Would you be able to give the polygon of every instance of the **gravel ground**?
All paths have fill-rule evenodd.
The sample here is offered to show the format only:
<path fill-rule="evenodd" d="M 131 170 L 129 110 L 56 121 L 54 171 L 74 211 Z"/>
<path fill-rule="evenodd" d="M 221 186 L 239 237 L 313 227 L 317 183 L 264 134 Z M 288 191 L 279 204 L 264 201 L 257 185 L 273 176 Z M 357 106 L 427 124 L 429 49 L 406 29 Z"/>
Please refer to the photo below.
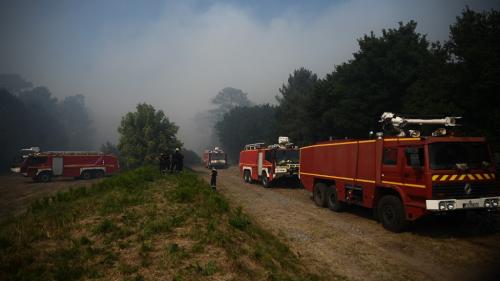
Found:
<path fill-rule="evenodd" d="M 500 251 L 500 232 L 490 233 L 481 230 L 477 218 L 469 217 L 464 221 L 451 217 L 427 217 L 416 222 L 406 232 L 397 234 L 386 231 L 380 224 L 373 219 L 369 210 L 353 206 L 340 214 L 315 206 L 310 193 L 300 187 L 298 183 L 279 184 L 267 190 L 258 184 L 246 184 L 240 177 L 237 167 L 231 168 L 219 171 L 217 191 L 225 195 L 234 204 L 239 205 L 260 224 L 282 238 L 302 260 L 327 279 L 333 279 L 340 274 L 348 279 L 372 280 L 495 280 L 493 273 L 498 273 L 497 265 Z M 195 170 L 208 180 L 209 170 L 196 166 Z"/>

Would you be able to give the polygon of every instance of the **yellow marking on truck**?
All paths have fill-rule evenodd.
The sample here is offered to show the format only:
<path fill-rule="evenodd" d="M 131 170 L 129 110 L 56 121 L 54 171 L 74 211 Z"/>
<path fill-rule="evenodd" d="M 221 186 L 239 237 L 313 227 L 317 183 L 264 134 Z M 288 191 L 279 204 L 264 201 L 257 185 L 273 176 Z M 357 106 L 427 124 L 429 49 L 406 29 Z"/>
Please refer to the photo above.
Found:
<path fill-rule="evenodd" d="M 483 180 L 483 176 L 482 178 L 481 174 L 475 174 L 475 175 L 479 180 Z"/>
<path fill-rule="evenodd" d="M 474 176 L 471 174 L 467 174 L 467 177 L 472 180 L 475 180 Z"/>
<path fill-rule="evenodd" d="M 314 145 L 303 147 L 299 150 L 310 148 L 316 147 L 333 146 L 346 145 L 351 144 L 355 144 L 359 142 L 357 141 L 351 141 L 353 142 L 348 142 L 334 143 L 330 143 Z"/>
<path fill-rule="evenodd" d="M 347 180 L 361 182 L 369 183 L 373 184 L 376 182 L 373 180 L 363 179 L 357 178 L 341 177 L 337 176 L 333 176 L 318 174 L 302 172 L 300 172 L 300 174 L 320 177 L 336 179 Z"/>
<path fill-rule="evenodd" d="M 438 179 L 440 175 L 433 175 L 432 177 L 432 181 L 434 181 Z"/>
<path fill-rule="evenodd" d="M 364 141 L 359 141 L 360 144 L 368 143 L 372 143 L 376 141 L 374 140 L 366 140 Z"/>
<path fill-rule="evenodd" d="M 426 187 L 425 185 L 411 184 L 398 182 L 386 181 L 382 181 L 382 183 L 389 184 L 399 185 L 411 187 L 423 188 L 427 188 Z"/>
<path fill-rule="evenodd" d="M 389 141 L 387 142 L 392 141 L 418 141 L 421 139 L 419 138 L 391 138 L 389 139 L 384 139 L 384 141 Z"/>
<path fill-rule="evenodd" d="M 450 179 L 448 180 L 452 181 L 456 179 L 458 175 L 452 175 Z"/>
<path fill-rule="evenodd" d="M 374 184 L 376 182 L 374 180 L 370 180 L 360 179 L 354 179 L 357 181 L 361 182 L 370 183 Z"/>
<path fill-rule="evenodd" d="M 494 180 L 496 177 L 496 176 L 493 172 L 491 175 Z"/>
<path fill-rule="evenodd" d="M 443 175 L 440 180 L 441 181 L 446 181 L 446 179 L 447 179 L 449 175 Z"/>
<path fill-rule="evenodd" d="M 461 181 L 467 176 L 465 175 L 461 175 L 459 178 L 460 182 Z"/>
<path fill-rule="evenodd" d="M 301 174 L 313 176 L 323 177 L 336 179 L 349 180 L 354 180 L 354 178 L 343 177 L 333 176 L 317 174 L 302 172 L 299 173 Z"/>
<path fill-rule="evenodd" d="M 490 175 L 489 175 L 485 173 L 486 174 L 483 174 L 484 177 L 489 180 L 491 179 Z"/>

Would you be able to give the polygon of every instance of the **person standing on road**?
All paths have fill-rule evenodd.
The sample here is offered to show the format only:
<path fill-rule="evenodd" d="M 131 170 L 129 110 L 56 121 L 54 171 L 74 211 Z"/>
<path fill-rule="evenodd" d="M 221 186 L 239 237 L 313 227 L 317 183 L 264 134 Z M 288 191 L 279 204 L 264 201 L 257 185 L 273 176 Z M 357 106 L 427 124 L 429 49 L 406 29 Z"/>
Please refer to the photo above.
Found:
<path fill-rule="evenodd" d="M 215 167 L 213 167 L 211 173 L 211 177 L 210 184 L 213 191 L 216 191 L 216 185 L 217 175 L 218 173 Z"/>

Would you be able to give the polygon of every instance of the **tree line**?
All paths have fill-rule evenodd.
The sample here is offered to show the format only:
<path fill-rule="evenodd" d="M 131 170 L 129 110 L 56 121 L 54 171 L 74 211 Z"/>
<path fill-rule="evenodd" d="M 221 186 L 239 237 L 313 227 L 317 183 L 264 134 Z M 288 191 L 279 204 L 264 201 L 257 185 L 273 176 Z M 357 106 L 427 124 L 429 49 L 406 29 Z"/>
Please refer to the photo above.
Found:
<path fill-rule="evenodd" d="M 495 10 L 478 12 L 466 8 L 450 27 L 449 39 L 442 43 L 429 41 L 426 36 L 416 32 L 417 22 L 399 23 L 398 28 L 383 30 L 379 37 L 372 32 L 358 39 L 359 49 L 350 60 L 334 67 L 333 71 L 322 78 L 306 68 L 296 69 L 279 90 L 276 105 L 235 106 L 214 125 L 218 138 L 233 160 L 238 160 L 238 153 L 245 144 L 260 141 L 275 143 L 279 135 L 289 136 L 296 144 L 305 145 L 332 138 L 356 138 L 367 137 L 369 131 L 380 131 L 379 116 L 386 111 L 418 115 L 463 116 L 461 128 L 470 135 L 487 136 L 496 150 L 500 149 L 500 106 L 500 12 Z"/>
<path fill-rule="evenodd" d="M 68 96 L 61 100 L 54 97 L 48 88 L 34 85 L 17 74 L 0 74 L 0 169 L 4 170 L 12 165 L 19 153 L 20 149 L 35 146 L 40 147 L 44 150 L 86 150 L 92 148 L 94 131 L 85 102 L 84 96 L 80 95 Z"/>

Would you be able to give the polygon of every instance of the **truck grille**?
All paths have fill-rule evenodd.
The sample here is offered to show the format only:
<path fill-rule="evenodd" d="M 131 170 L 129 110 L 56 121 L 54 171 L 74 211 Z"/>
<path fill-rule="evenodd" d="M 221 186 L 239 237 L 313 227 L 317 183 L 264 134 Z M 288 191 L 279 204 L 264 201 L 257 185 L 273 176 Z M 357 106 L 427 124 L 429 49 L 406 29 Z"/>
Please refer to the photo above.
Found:
<path fill-rule="evenodd" d="M 449 185 L 433 185 L 432 194 L 432 199 L 448 199 L 446 198 L 462 199 L 483 197 L 496 196 L 500 196 L 500 185 L 497 183 L 476 183 L 472 182 L 470 185 L 470 193 L 467 193 L 465 187 L 466 183 L 455 184 Z"/>

